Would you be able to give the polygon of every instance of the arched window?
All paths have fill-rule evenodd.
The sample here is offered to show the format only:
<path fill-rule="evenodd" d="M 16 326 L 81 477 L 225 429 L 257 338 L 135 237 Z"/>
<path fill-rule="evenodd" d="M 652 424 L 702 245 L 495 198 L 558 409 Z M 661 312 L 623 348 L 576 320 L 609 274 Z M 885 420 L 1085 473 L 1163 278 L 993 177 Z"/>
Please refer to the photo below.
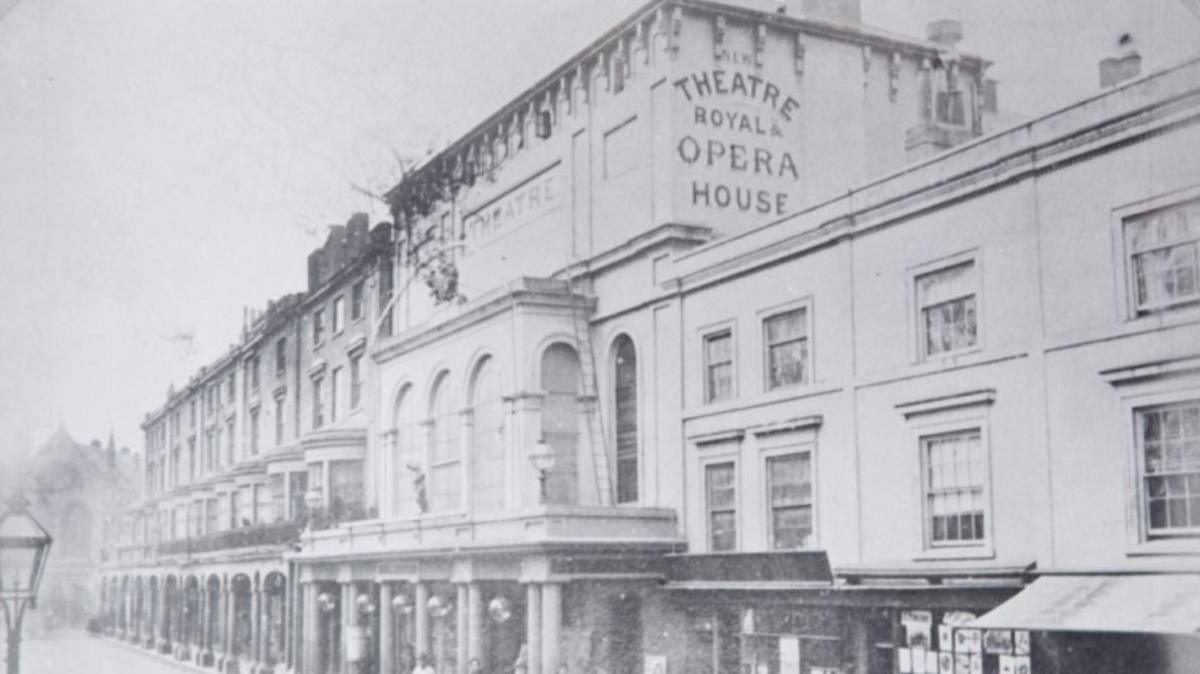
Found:
<path fill-rule="evenodd" d="M 637 362 L 634 344 L 628 336 L 622 335 L 615 344 L 614 389 L 616 439 L 616 471 L 617 503 L 637 502 L 639 495 Z"/>
<path fill-rule="evenodd" d="M 490 356 L 479 363 L 473 380 L 471 404 L 473 413 L 471 443 L 471 491 L 472 507 L 475 512 L 485 512 L 501 510 L 505 507 L 505 460 L 502 438 L 502 413 L 500 404 L 498 378 Z"/>
<path fill-rule="evenodd" d="M 547 480 L 547 502 L 555 504 L 575 504 L 578 500 L 577 457 L 579 440 L 578 399 L 580 388 L 580 362 L 575 350 L 569 346 L 559 343 L 551 346 L 543 353 L 541 366 L 541 386 L 545 395 L 542 412 L 542 437 L 555 452 L 556 460 Z"/>
<path fill-rule="evenodd" d="M 419 423 L 416 413 L 415 395 L 411 386 L 405 386 L 397 396 L 393 410 L 393 423 L 394 441 L 391 477 L 393 481 L 393 512 L 400 517 L 419 513 L 414 482 L 419 477 L 422 466 L 418 429 Z"/>
<path fill-rule="evenodd" d="M 458 510 L 461 506 L 461 484 L 460 473 L 459 418 L 450 389 L 449 372 L 444 372 L 437 378 L 430 396 L 429 443 L 429 460 L 428 493 L 430 510 L 434 512 Z"/>

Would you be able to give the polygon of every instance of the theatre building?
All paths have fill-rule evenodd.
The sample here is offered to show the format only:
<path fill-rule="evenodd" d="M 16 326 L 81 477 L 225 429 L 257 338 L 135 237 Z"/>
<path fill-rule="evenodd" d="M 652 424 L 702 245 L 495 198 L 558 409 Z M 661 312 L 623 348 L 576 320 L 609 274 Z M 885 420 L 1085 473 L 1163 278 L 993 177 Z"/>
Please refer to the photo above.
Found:
<path fill-rule="evenodd" d="M 492 672 L 865 674 L 1129 671 L 1129 657 L 1150 658 L 1152 671 L 1186 671 L 1196 653 L 1197 603 L 1198 565 L 1200 246 L 1200 61 L 1141 77 L 1131 56 L 1102 66 L 1103 93 L 1010 129 L 996 128 L 995 93 L 982 58 L 958 51 L 959 25 L 936 21 L 922 40 L 863 27 L 855 1 L 742 2 L 652 1 L 404 177 L 387 194 L 394 222 L 371 230 L 354 221 L 310 258 L 309 287 L 253 327 L 238 346 L 147 420 L 147 499 L 138 531 L 164 531 L 191 503 L 207 527 L 187 542 L 136 540 L 106 576 L 114 629 L 132 639 L 179 639 L 153 588 L 198 586 L 203 629 L 183 632 L 200 661 L 243 671 L 252 664 L 308 674 L 409 673 L 421 654 L 441 673 Z M 285 425 L 257 455 L 241 440 L 187 484 L 172 482 L 177 450 L 209 432 L 252 433 L 255 408 Z M 233 380 L 258 353 L 285 360 L 257 398 Z M 276 540 L 253 535 L 195 553 L 195 541 L 233 541 L 243 523 L 268 527 L 251 503 L 290 528 Z M 200 422 L 171 421 L 197 399 Z"/>
<path fill-rule="evenodd" d="M 296 565 L 303 625 L 301 663 L 305 672 L 409 671 L 417 654 L 429 654 L 441 672 L 465 672 L 474 658 L 487 670 L 636 672 L 663 655 L 670 671 L 737 670 L 738 658 L 767 657 L 773 641 L 739 636 L 757 595 L 691 593 L 686 587 L 777 569 L 784 587 L 833 586 L 826 553 L 848 564 L 862 559 L 853 528 L 834 534 L 842 521 L 856 522 L 848 360 L 850 325 L 838 247 L 824 252 L 802 276 L 836 284 L 827 306 L 831 362 L 818 381 L 805 369 L 802 333 L 812 328 L 815 290 L 765 274 L 748 295 L 732 283 L 710 303 L 687 270 L 786 215 L 801 212 L 865 181 L 983 133 L 987 117 L 983 60 L 956 51 L 957 26 L 939 23 L 931 41 L 899 38 L 860 25 L 856 3 L 797 3 L 789 13 L 704 2 L 652 2 L 411 173 L 388 193 L 398 233 L 392 328 L 371 350 L 378 385 L 369 455 L 378 458 L 369 489 L 380 518 L 304 534 Z M 818 438 L 829 451 L 827 507 L 788 505 L 789 528 L 735 535 L 733 522 L 718 518 L 721 544 L 710 548 L 701 507 L 706 481 L 733 488 L 732 478 L 698 469 L 698 453 L 726 452 L 733 438 L 762 437 L 745 450 L 772 454 L 780 480 L 810 476 Z M 739 384 L 725 359 L 765 359 L 758 336 L 734 336 L 733 306 L 770 314 L 780 362 Z M 1018 583 L 1023 567 L 960 598 L 953 608 L 990 608 Z M 805 619 L 758 623 L 764 635 L 817 622 L 841 629 L 840 594 Z M 838 631 L 820 638 L 808 662 L 840 666 L 855 642 Z M 757 465 L 747 465 L 740 493 L 769 493 Z M 807 593 L 774 593 L 782 607 L 813 600 Z M 791 483 L 772 487 L 789 499 L 810 499 Z M 829 534 L 813 536 L 814 512 L 828 519 Z M 700 637 L 701 624 L 737 629 Z M 703 351 L 712 381 L 697 378 Z M 683 574 L 663 589 L 668 568 Z M 729 564 L 707 554 L 734 552 Z"/>

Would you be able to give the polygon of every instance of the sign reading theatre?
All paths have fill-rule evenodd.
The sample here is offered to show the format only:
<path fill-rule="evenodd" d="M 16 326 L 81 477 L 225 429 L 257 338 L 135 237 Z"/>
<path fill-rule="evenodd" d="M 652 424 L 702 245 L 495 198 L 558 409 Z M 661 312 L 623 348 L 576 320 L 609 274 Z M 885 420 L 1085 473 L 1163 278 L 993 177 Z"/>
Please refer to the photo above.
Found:
<path fill-rule="evenodd" d="M 672 82 L 675 91 L 689 108 L 682 134 L 675 148 L 678 158 L 690 170 L 690 204 L 695 207 L 778 216 L 788 213 L 790 187 L 801 180 L 796 161 L 786 142 L 785 129 L 792 123 L 800 103 L 777 84 L 759 75 L 737 71 L 713 69 L 691 73 Z"/>

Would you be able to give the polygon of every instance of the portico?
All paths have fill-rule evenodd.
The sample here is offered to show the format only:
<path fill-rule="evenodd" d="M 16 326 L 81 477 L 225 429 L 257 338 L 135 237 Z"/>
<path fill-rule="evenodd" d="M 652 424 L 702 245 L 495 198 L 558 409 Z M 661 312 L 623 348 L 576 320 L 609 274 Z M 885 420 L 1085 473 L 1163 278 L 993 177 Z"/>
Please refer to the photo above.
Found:
<path fill-rule="evenodd" d="M 460 517 L 358 523 L 336 530 L 306 534 L 304 552 L 292 556 L 303 591 L 304 648 L 302 670 L 314 674 L 354 671 L 351 664 L 367 672 L 408 671 L 421 653 L 431 656 L 439 673 L 467 673 L 470 660 L 477 657 L 487 672 L 524 662 L 530 674 L 552 673 L 569 660 L 576 667 L 614 657 L 622 647 L 615 613 L 607 608 L 642 587 L 649 588 L 662 580 L 661 555 L 679 548 L 673 514 L 667 510 L 545 506 L 472 522 Z"/>

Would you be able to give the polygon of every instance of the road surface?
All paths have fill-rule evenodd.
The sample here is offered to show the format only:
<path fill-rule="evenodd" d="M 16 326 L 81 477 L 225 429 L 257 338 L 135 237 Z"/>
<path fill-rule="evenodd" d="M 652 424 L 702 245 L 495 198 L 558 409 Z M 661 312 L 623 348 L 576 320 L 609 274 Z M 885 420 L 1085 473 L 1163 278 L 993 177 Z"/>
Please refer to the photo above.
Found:
<path fill-rule="evenodd" d="M 90 636 L 82 632 L 62 632 L 49 636 L 27 637 L 22 640 L 21 651 L 21 674 L 180 674 L 185 673 L 196 674 L 202 670 L 171 662 L 144 651 L 104 638 Z"/>

